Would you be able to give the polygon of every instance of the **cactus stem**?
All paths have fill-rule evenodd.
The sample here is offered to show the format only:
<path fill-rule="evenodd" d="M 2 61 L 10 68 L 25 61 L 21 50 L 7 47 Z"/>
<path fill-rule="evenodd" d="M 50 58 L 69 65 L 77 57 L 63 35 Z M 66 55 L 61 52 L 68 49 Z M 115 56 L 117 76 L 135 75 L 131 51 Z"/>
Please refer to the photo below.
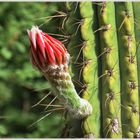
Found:
<path fill-rule="evenodd" d="M 102 73 L 99 77 L 99 79 L 102 78 L 102 104 L 103 124 L 103 130 L 104 137 L 108 137 L 110 138 L 117 137 L 121 137 L 121 130 L 119 126 L 121 122 L 120 120 L 121 116 L 120 110 L 121 106 L 120 101 L 120 97 L 121 96 L 115 96 L 116 94 L 120 89 L 120 84 L 119 79 L 120 81 L 119 72 L 119 60 L 118 49 L 117 34 L 115 33 L 116 29 L 115 15 L 113 15 L 113 14 L 115 10 L 114 3 L 110 2 L 105 2 L 107 3 L 100 3 L 102 4 L 98 6 L 98 17 L 100 29 L 101 50 L 100 56 L 102 56 Z M 117 82 L 118 84 L 115 83 Z"/>
<path fill-rule="evenodd" d="M 120 49 L 119 54 L 120 52 L 120 60 L 121 82 L 121 87 L 123 92 L 122 97 L 122 122 L 123 124 L 125 123 L 126 125 L 122 125 L 123 135 L 123 137 L 134 138 L 137 132 L 137 129 L 139 125 L 139 112 L 138 114 L 139 106 L 139 102 L 138 97 L 139 97 L 137 85 L 138 85 L 138 79 L 136 53 L 136 44 L 135 40 L 134 23 L 133 8 L 132 3 L 128 2 L 123 2 L 120 6 L 117 2 L 116 5 L 116 14 L 117 28 L 118 26 L 120 30 L 118 32 L 118 40 Z M 125 118 L 124 116 L 125 114 Z"/>

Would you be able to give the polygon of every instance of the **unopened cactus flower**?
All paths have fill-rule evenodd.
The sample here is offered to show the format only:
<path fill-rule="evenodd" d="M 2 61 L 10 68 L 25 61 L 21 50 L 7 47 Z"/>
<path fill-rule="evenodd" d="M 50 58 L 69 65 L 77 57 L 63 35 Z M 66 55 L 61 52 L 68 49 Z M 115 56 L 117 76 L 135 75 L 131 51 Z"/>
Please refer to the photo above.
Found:
<path fill-rule="evenodd" d="M 37 26 L 33 26 L 32 29 L 27 31 L 30 41 L 30 49 L 31 59 L 33 66 L 37 68 L 47 79 L 51 85 L 52 86 L 52 90 L 55 96 L 57 96 L 60 101 L 74 118 L 83 118 L 91 114 L 92 112 L 92 108 L 88 101 L 79 97 L 75 89 L 70 76 L 69 71 L 68 73 L 69 54 L 64 46 L 61 42 L 45 33 L 38 28 Z"/>

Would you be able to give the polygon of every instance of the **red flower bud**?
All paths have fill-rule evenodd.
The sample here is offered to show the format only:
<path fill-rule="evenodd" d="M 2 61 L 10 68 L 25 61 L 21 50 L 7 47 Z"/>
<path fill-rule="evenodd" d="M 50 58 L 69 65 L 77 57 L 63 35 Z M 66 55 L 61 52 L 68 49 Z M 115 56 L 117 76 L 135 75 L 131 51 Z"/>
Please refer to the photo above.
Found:
<path fill-rule="evenodd" d="M 64 46 L 61 42 L 54 38 L 50 36 L 46 33 L 42 32 L 37 26 L 33 26 L 32 29 L 27 31 L 28 33 L 31 45 L 30 44 L 31 48 L 30 47 L 31 58 L 32 64 L 36 67 L 41 70 L 43 69 L 43 70 L 49 65 L 57 65 L 66 64 L 67 62 L 67 60 L 68 54 Z"/>
<path fill-rule="evenodd" d="M 31 45 L 30 49 L 32 64 L 40 70 L 41 72 L 46 78 L 52 87 L 52 90 L 54 94 L 60 101 L 69 112 L 73 116 L 76 118 L 83 118 L 91 114 L 92 112 L 92 106 L 85 99 L 81 99 L 76 92 L 76 91 L 72 82 L 71 77 L 68 71 L 69 54 L 67 52 L 63 44 L 59 41 L 54 38 L 43 32 L 37 27 L 34 27 L 30 30 L 28 30 L 28 34 L 30 39 Z"/>

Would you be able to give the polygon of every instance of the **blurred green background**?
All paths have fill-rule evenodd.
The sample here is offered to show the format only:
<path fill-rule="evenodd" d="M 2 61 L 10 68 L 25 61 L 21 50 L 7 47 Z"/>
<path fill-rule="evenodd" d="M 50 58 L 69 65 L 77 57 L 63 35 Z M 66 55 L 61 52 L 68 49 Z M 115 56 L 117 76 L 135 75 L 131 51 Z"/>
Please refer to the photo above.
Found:
<path fill-rule="evenodd" d="M 29 55 L 29 40 L 27 34 L 27 29 L 29 29 L 34 25 L 38 25 L 44 31 L 51 33 L 57 33 L 59 29 L 53 25 L 55 22 L 59 23 L 60 19 L 55 18 L 48 22 L 47 17 L 51 15 L 55 15 L 59 9 L 62 3 L 44 3 L 40 2 L 36 3 L 30 2 L 26 3 L 22 2 L 10 3 L 12 2 L 6 3 L 0 3 L 0 137 L 8 137 L 15 138 L 13 137 L 33 138 L 56 137 L 60 137 L 64 127 L 64 120 L 62 116 L 63 112 L 56 112 L 30 127 L 31 124 L 35 122 L 47 113 L 44 110 L 44 106 L 38 105 L 32 108 L 32 106 L 45 96 L 49 91 L 49 86 L 47 82 L 43 76 L 37 71 L 33 68 L 30 62 Z M 54 97 L 50 96 L 41 103 L 46 104 L 50 102 Z"/>

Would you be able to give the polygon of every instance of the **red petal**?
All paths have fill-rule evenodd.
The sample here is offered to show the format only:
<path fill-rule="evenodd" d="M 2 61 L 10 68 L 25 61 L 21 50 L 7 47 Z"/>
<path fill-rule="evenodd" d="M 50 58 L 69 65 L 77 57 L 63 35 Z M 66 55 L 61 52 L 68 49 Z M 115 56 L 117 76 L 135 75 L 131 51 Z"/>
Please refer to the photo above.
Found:
<path fill-rule="evenodd" d="M 34 48 L 36 49 L 36 28 L 34 27 L 30 30 L 32 31 L 27 30 L 29 37 L 29 38 L 32 43 Z"/>
<path fill-rule="evenodd" d="M 45 41 L 45 44 L 46 48 L 45 46 L 46 54 L 48 57 L 50 65 L 51 64 L 55 64 L 56 62 L 54 52 L 50 45 L 49 46 L 48 42 Z"/>
<path fill-rule="evenodd" d="M 66 50 L 63 44 L 59 41 L 45 33 L 42 34 L 46 37 L 47 41 L 48 41 L 54 44 L 56 48 L 57 47 L 58 48 L 60 52 L 65 53 L 66 51 Z"/>
<path fill-rule="evenodd" d="M 35 36 L 37 36 L 36 39 L 37 45 L 37 49 L 39 49 L 41 53 L 42 56 L 43 54 L 44 60 L 46 56 L 45 55 L 45 45 L 43 39 L 41 38 L 41 34 L 36 33 L 38 34 Z"/>
<path fill-rule="evenodd" d="M 55 45 L 50 42 L 47 42 L 52 48 L 54 52 L 55 56 L 56 59 L 58 64 L 62 64 L 62 58 L 63 54 L 54 46 Z M 65 54 L 64 53 L 64 55 L 65 55 Z"/>
<path fill-rule="evenodd" d="M 32 64 L 37 67 L 37 68 L 42 69 L 48 65 L 49 64 L 62 64 L 66 62 L 66 54 L 67 52 L 63 44 L 58 40 L 50 36 L 46 33 L 42 32 L 38 27 L 33 27 L 28 33 L 30 39 L 31 45 L 31 56 Z"/>
<path fill-rule="evenodd" d="M 36 53 L 36 51 L 32 46 L 30 52 L 33 62 L 33 65 L 38 68 L 41 69 L 41 66 L 39 62 L 38 57 Z"/>

